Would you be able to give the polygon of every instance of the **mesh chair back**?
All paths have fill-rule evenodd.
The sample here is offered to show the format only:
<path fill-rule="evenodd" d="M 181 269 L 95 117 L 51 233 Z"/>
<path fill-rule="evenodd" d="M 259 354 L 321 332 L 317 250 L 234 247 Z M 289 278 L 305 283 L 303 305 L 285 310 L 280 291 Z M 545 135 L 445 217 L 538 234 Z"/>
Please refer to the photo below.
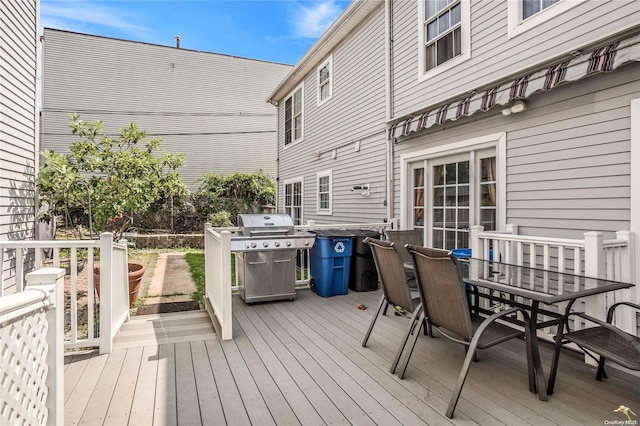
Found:
<path fill-rule="evenodd" d="M 365 240 L 370 245 L 381 285 L 387 301 L 394 306 L 400 306 L 405 310 L 413 313 L 414 307 L 409 289 L 405 281 L 405 276 L 403 264 L 396 249 L 394 244 L 369 237 Z"/>
<path fill-rule="evenodd" d="M 390 230 L 386 231 L 387 237 L 389 241 L 395 243 L 395 245 L 403 263 L 408 263 L 412 262 L 411 256 L 405 247 L 408 244 L 418 246 L 422 246 L 422 233 L 416 229 L 410 230 Z"/>
<path fill-rule="evenodd" d="M 430 323 L 437 328 L 443 328 L 459 336 L 468 341 L 472 339 L 473 333 L 470 313 L 463 283 L 459 274 L 457 262 L 449 251 L 422 247 L 410 245 L 408 250 L 413 259 L 418 287 L 422 303 Z"/>

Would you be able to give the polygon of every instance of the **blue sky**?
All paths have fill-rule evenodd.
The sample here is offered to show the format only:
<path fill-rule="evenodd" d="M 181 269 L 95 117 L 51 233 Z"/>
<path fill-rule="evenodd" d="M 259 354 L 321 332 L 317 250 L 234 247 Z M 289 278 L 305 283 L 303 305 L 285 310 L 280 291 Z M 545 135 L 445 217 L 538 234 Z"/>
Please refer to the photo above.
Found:
<path fill-rule="evenodd" d="M 235 0 L 141 0 L 136 1 L 114 0 L 41 0 L 41 26 L 135 41 L 171 46 L 175 46 L 175 36 L 180 36 L 182 48 L 233 55 L 290 64 L 295 64 L 313 44 L 324 31 L 348 5 L 351 1 L 327 0 L 259 0 L 255 1 Z"/>

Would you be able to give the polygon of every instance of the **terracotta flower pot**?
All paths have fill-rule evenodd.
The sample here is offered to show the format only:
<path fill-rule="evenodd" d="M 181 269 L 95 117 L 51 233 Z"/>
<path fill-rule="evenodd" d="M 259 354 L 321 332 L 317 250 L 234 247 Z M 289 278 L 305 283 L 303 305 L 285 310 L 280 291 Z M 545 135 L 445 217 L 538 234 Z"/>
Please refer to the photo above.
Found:
<path fill-rule="evenodd" d="M 128 262 L 128 282 L 130 301 L 130 307 L 137 301 L 139 293 L 141 281 L 142 278 L 146 269 L 145 265 L 137 262 Z M 100 267 L 94 267 L 94 283 L 98 299 L 100 296 Z"/>

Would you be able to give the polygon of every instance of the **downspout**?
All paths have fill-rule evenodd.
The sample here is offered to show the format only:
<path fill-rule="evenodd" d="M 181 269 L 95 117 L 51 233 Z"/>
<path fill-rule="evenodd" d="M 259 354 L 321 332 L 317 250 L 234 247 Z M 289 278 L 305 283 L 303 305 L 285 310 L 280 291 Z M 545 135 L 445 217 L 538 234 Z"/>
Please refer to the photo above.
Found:
<path fill-rule="evenodd" d="M 394 117 L 393 104 L 393 7 L 392 0 L 385 0 L 385 72 L 386 76 L 385 87 L 386 121 L 388 122 Z M 386 171 L 386 195 L 387 219 L 390 223 L 394 218 L 394 160 L 393 147 L 394 139 L 387 137 L 387 145 L 386 160 L 387 164 Z M 387 130 L 386 135 L 389 135 Z"/>
<path fill-rule="evenodd" d="M 280 121 L 279 119 L 280 115 L 280 111 L 279 102 L 275 105 L 276 109 L 276 170 L 276 185 L 275 208 L 275 213 L 284 213 L 284 211 L 280 212 L 279 207 L 279 203 L 281 191 L 280 184 L 280 147 L 279 143 L 280 125 L 279 127 Z"/>

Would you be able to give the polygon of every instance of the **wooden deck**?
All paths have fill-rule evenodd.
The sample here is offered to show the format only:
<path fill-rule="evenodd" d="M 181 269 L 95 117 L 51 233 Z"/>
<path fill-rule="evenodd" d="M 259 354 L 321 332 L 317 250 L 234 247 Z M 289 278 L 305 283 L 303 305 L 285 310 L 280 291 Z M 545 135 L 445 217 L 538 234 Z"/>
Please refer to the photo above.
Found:
<path fill-rule="evenodd" d="M 322 298 L 306 290 L 300 290 L 296 300 L 249 305 L 234 297 L 234 341 L 221 342 L 193 312 L 133 319 L 118 337 L 117 349 L 107 356 L 92 352 L 65 357 L 65 424 L 162 425 L 268 425 L 323 424 L 436 425 L 461 424 L 604 425 L 606 420 L 625 420 L 614 409 L 624 404 L 640 415 L 640 379 L 609 368 L 609 380 L 595 382 L 595 369 L 583 363 L 578 355 L 565 351 L 561 359 L 556 392 L 544 403 L 528 391 L 524 341 L 513 341 L 479 353 L 479 362 L 472 365 L 456 411 L 451 421 L 444 416 L 464 355 L 462 347 L 443 338 L 420 337 L 405 379 L 401 380 L 387 371 L 409 319 L 390 315 L 378 321 L 366 348 L 361 347 L 361 341 L 371 319 L 380 296 L 380 291 Z M 551 345 L 541 344 L 543 363 L 547 372 L 550 363 Z M 366 312 L 356 309 L 361 302 L 370 307 Z"/>

